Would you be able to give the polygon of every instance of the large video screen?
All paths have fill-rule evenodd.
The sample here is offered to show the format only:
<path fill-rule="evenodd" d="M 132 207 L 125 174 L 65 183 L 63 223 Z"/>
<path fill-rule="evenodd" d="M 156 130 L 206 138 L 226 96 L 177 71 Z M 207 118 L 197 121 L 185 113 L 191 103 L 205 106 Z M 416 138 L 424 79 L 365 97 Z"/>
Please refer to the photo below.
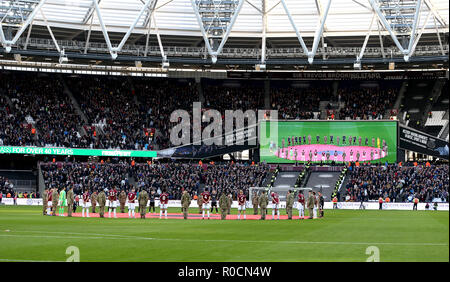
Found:
<path fill-rule="evenodd" d="M 397 158 L 397 121 L 261 121 L 260 126 L 259 138 L 260 146 L 260 162 L 274 163 L 313 162 L 348 162 L 353 161 L 377 163 L 395 163 Z"/>

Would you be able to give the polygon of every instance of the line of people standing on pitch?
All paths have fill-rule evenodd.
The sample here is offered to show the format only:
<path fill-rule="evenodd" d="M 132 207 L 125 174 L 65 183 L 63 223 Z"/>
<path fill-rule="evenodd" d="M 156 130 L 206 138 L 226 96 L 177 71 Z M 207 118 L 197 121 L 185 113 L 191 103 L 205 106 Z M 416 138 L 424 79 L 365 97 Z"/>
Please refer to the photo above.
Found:
<path fill-rule="evenodd" d="M 307 208 L 309 212 L 309 219 L 323 217 L 324 213 L 324 198 L 321 192 L 317 193 L 313 191 L 308 191 L 308 196 L 307 200 L 300 190 L 297 195 L 297 203 L 295 203 L 295 191 L 289 190 L 286 196 L 286 213 L 288 216 L 288 220 L 293 218 L 292 210 L 296 207 L 299 212 L 299 219 L 301 220 L 305 218 L 305 208 Z M 261 220 L 265 220 L 269 204 L 269 197 L 264 189 L 259 196 L 255 191 L 252 196 L 252 202 L 254 215 L 258 215 L 258 207 L 260 208 Z M 272 216 L 272 220 L 274 220 L 276 214 L 278 221 L 280 218 L 280 201 L 278 193 L 274 192 L 271 192 Z"/>

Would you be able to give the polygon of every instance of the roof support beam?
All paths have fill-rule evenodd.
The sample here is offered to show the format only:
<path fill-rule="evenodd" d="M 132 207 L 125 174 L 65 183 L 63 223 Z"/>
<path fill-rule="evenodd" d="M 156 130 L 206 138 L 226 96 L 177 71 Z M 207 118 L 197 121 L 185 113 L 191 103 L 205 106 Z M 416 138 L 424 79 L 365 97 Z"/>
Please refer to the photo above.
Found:
<path fill-rule="evenodd" d="M 320 18 L 320 23 L 319 28 L 317 28 L 315 33 L 314 38 L 312 49 L 313 50 L 309 51 L 297 27 L 287 6 L 285 2 L 285 0 L 281 0 L 281 4 L 282 4 L 291 24 L 296 34 L 300 44 L 307 55 L 309 64 L 312 64 L 318 47 L 319 41 L 323 33 L 323 31 L 326 20 L 331 4 L 331 0 L 328 0 L 328 3 L 323 14 Z"/>
<path fill-rule="evenodd" d="M 377 25 L 379 38 L 381 50 L 382 55 L 383 59 L 386 58 L 386 55 L 384 51 L 384 47 L 383 40 L 381 32 L 380 23 L 378 19 L 377 21 Z"/>
<path fill-rule="evenodd" d="M 323 10 L 323 9 L 322 5 L 321 0 L 315 0 L 315 2 L 316 8 L 320 18 L 322 18 Z M 324 32 L 327 31 L 327 28 L 325 23 L 324 26 L 323 30 Z"/>
<path fill-rule="evenodd" d="M 133 23 L 127 31 L 126 33 L 117 47 L 112 47 L 112 45 L 105 25 L 98 5 L 97 0 L 93 0 L 94 5 L 105 40 L 111 55 L 112 59 L 116 59 L 118 55 L 118 52 L 120 52 L 126 42 L 142 16 L 146 10 L 147 9 L 148 9 L 150 5 L 157 1 L 158 0 L 147 0 L 144 5 L 141 9 L 138 15 L 135 19 Z M 151 6 L 154 8 L 154 5 Z"/>
<path fill-rule="evenodd" d="M 51 29 L 50 25 L 49 25 L 46 17 L 45 16 L 43 11 L 41 9 L 40 12 L 48 30 L 51 37 L 56 47 L 57 51 L 61 54 L 61 50 L 58 43 L 57 42 Z"/>
<path fill-rule="evenodd" d="M 443 17 L 439 14 L 431 1 L 432 0 L 424 0 L 425 5 L 426 5 L 431 12 L 432 12 L 434 16 L 442 27 L 447 27 L 448 25 Z"/>
<path fill-rule="evenodd" d="M 436 22 L 436 18 L 434 16 L 433 20 L 434 18 L 434 23 L 436 30 L 436 32 L 437 36 L 441 51 L 442 55 L 445 56 L 445 53 L 441 39 L 439 30 Z"/>
<path fill-rule="evenodd" d="M 380 21 L 382 22 L 384 27 L 386 28 L 395 44 L 404 55 L 404 59 L 407 63 L 410 57 L 409 55 L 413 45 L 416 34 L 416 30 L 419 19 L 419 15 L 421 7 L 422 0 L 417 0 L 415 9 L 414 20 L 412 24 L 412 28 L 409 43 L 407 49 L 402 46 L 393 30 L 392 30 L 390 25 L 387 21 L 385 17 L 378 6 L 375 2 L 375 0 L 369 0 L 372 7 L 378 16 Z"/>
<path fill-rule="evenodd" d="M 419 16 L 422 2 L 421 0 L 418 0 L 417 3 L 413 25 L 409 42 L 408 47 L 408 58 L 409 58 L 416 35 L 416 31 L 419 20 Z M 428 17 L 427 19 L 426 21 L 428 21 Z M 407 59 L 404 60 L 407 61 Z M 426 22 L 425 23 L 426 26 Z"/>
<path fill-rule="evenodd" d="M 146 37 L 146 42 L 144 50 L 144 57 L 147 57 L 148 49 L 149 45 L 149 41 L 151 28 L 151 20 L 149 20 L 148 25 Z"/>
<path fill-rule="evenodd" d="M 167 62 L 167 56 L 165 54 L 162 42 L 160 36 L 159 30 L 157 26 L 156 20 L 153 13 L 152 17 L 155 27 L 155 29 L 157 37 L 158 43 L 160 50 L 161 55 L 163 60 L 163 62 Z M 148 46 L 147 47 L 148 49 Z"/>
<path fill-rule="evenodd" d="M 153 12 L 157 9 L 155 8 L 158 1 L 159 0 L 155 0 L 151 6 L 149 8 L 146 16 L 143 22 L 143 25 L 141 26 L 146 27 L 151 21 L 151 19 Z M 164 5 L 169 3 L 173 1 L 174 0 L 169 0 L 169 1 L 164 4 Z M 141 0 L 142 3 L 145 4 L 144 1 L 145 0 Z"/>
<path fill-rule="evenodd" d="M 83 19 L 82 22 L 83 25 L 87 23 L 92 17 L 93 19 L 93 15 L 95 10 L 95 6 L 94 2 L 93 2 L 91 6 L 88 10 Z M 97 1 L 99 5 L 101 1 L 102 0 L 93 0 L 96 1 Z"/>
<path fill-rule="evenodd" d="M 261 14 L 263 14 L 263 11 L 257 7 L 248 0 L 245 0 L 245 2 L 246 2 Z M 263 4 L 261 5 L 265 5 L 264 2 L 264 0 L 261 0 Z"/>
<path fill-rule="evenodd" d="M 281 0 L 279 1 L 275 4 L 269 9 L 266 11 L 267 15 L 269 13 L 281 3 Z"/>
<path fill-rule="evenodd" d="M 376 4 L 374 0 L 369 0 L 372 7 L 378 16 L 383 25 L 387 30 L 392 38 L 394 42 L 401 52 L 406 55 L 405 51 L 403 47 L 398 40 L 397 36 L 391 28 L 389 24 L 382 13 L 381 12 L 379 8 Z"/>
<path fill-rule="evenodd" d="M 230 22 L 226 27 L 225 33 L 221 39 L 220 43 L 216 50 L 214 50 L 209 41 L 209 38 L 204 26 L 203 21 L 201 17 L 199 9 L 197 5 L 196 0 L 191 0 L 191 4 L 192 6 L 203 37 L 204 39 L 205 45 L 209 55 L 211 56 L 212 63 L 217 63 L 217 56 L 221 53 L 224 46 L 228 38 L 232 28 L 240 12 L 244 2 L 244 0 L 239 0 L 238 4 L 230 20 Z M 216 12 L 221 12 L 218 8 Z"/>
<path fill-rule="evenodd" d="M 356 61 L 359 63 L 364 54 L 368 41 L 369 38 L 372 30 L 372 27 L 376 19 L 376 15 L 374 14 L 371 21 L 368 32 L 367 32 L 363 45 L 359 54 L 357 57 Z"/>
<path fill-rule="evenodd" d="M 33 20 L 30 24 L 27 35 L 26 40 L 24 46 L 24 50 L 26 50 L 28 45 L 28 43 L 30 36 L 33 25 Z"/>
<path fill-rule="evenodd" d="M 261 54 L 261 64 L 264 64 L 266 59 L 266 39 L 267 21 L 266 4 L 266 0 L 261 0 L 262 4 L 262 35 Z"/>
<path fill-rule="evenodd" d="M 84 52 L 84 54 L 87 54 L 87 51 L 89 47 L 90 39 L 92 28 L 93 21 L 94 17 L 92 15 L 89 27 L 89 29 L 86 42 Z"/>
<path fill-rule="evenodd" d="M 22 34 L 24 32 L 34 19 L 37 12 L 40 11 L 46 0 L 40 0 L 39 4 L 38 4 L 28 17 L 27 19 L 22 25 L 12 40 L 6 40 L 3 30 L 3 27 L 1 21 L 0 24 L 0 41 L 8 54 L 11 50 L 11 46 L 15 44 Z"/>
<path fill-rule="evenodd" d="M 411 49 L 408 55 L 410 57 L 412 56 L 419 41 L 422 35 L 427 24 L 432 13 L 433 12 L 429 11 L 422 27 L 419 33 L 415 39 L 411 47 Z"/>

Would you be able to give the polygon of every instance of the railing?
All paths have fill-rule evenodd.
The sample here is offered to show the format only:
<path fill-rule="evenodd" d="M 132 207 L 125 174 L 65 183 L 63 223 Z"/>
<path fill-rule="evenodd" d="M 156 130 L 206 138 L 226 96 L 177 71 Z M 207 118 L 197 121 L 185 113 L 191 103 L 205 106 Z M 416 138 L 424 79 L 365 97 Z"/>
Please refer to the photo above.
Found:
<path fill-rule="evenodd" d="M 165 54 L 170 57 L 197 57 L 206 58 L 207 50 L 203 47 L 187 47 L 165 46 L 164 49 Z M 362 47 L 329 47 L 321 48 L 319 47 L 315 56 L 343 57 L 355 57 L 359 55 Z M 45 39 L 29 38 L 27 45 L 25 37 L 17 41 L 14 47 L 23 50 L 26 46 L 30 49 L 34 49 L 52 51 L 56 51 L 56 47 L 51 39 Z M 145 45 L 126 44 L 118 54 L 133 56 L 161 56 L 159 46 L 149 46 L 145 55 Z M 261 58 L 261 49 L 257 48 L 224 48 L 220 56 L 224 58 Z M 307 57 L 300 46 L 297 48 L 268 48 L 266 56 L 269 58 L 278 58 Z M 382 57 L 383 54 L 388 57 L 403 57 L 402 52 L 395 47 L 367 47 L 364 53 L 364 58 Z M 445 56 L 449 54 L 449 44 L 443 46 L 443 49 L 438 45 L 417 46 L 415 50 L 415 56 L 426 56 L 437 55 L 441 56 L 443 51 Z M 86 42 L 69 40 L 57 40 L 59 46 L 66 51 L 84 53 L 86 46 Z M 109 50 L 106 43 L 90 42 L 88 46 L 88 53 L 98 53 L 109 54 Z"/>

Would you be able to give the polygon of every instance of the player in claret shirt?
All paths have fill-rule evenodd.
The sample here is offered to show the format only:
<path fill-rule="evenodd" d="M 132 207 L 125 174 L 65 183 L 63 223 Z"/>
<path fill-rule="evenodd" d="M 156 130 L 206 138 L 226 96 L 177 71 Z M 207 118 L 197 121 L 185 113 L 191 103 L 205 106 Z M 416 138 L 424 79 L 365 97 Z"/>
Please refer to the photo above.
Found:
<path fill-rule="evenodd" d="M 165 219 L 167 219 L 167 209 L 169 197 L 167 193 L 165 187 L 162 191 L 162 192 L 159 197 L 160 203 L 160 219 L 162 218 L 162 214 L 164 211 Z"/>
<path fill-rule="evenodd" d="M 90 199 L 90 195 L 88 190 L 86 189 L 83 194 L 82 196 L 83 198 L 82 215 L 82 217 L 85 217 L 85 211 L 86 213 L 86 217 L 90 217 L 89 215 Z"/>
<path fill-rule="evenodd" d="M 209 190 L 208 192 L 208 188 L 205 188 L 204 192 L 201 193 L 202 201 L 202 219 L 204 219 L 205 215 L 205 210 L 207 213 L 208 219 L 210 219 L 210 202 L 211 196 Z"/>
<path fill-rule="evenodd" d="M 278 221 L 280 219 L 279 204 L 279 197 L 277 193 L 276 192 L 272 192 L 271 196 L 272 200 L 272 220 L 274 220 L 275 216 L 275 212 L 277 213 L 278 219 L 277 217 Z"/>
<path fill-rule="evenodd" d="M 243 192 L 244 191 L 240 190 L 238 196 L 238 212 L 239 210 L 238 219 L 240 220 L 241 213 L 245 214 L 244 215 L 244 220 L 246 220 L 246 213 L 245 215 L 246 207 L 246 197 Z"/>
<path fill-rule="evenodd" d="M 299 191 L 298 198 L 298 205 L 299 215 L 299 219 L 303 219 L 304 215 L 305 199 L 302 191 Z"/>
<path fill-rule="evenodd" d="M 130 219 L 131 215 L 134 219 L 135 217 L 135 207 L 136 195 L 134 187 L 129 194 L 128 192 L 127 200 L 128 198 L 128 215 Z"/>
<path fill-rule="evenodd" d="M 113 209 L 114 217 L 115 218 L 117 218 L 116 214 L 117 202 L 117 193 L 116 186 L 108 191 L 109 209 L 109 218 L 111 218 L 111 212 Z"/>

